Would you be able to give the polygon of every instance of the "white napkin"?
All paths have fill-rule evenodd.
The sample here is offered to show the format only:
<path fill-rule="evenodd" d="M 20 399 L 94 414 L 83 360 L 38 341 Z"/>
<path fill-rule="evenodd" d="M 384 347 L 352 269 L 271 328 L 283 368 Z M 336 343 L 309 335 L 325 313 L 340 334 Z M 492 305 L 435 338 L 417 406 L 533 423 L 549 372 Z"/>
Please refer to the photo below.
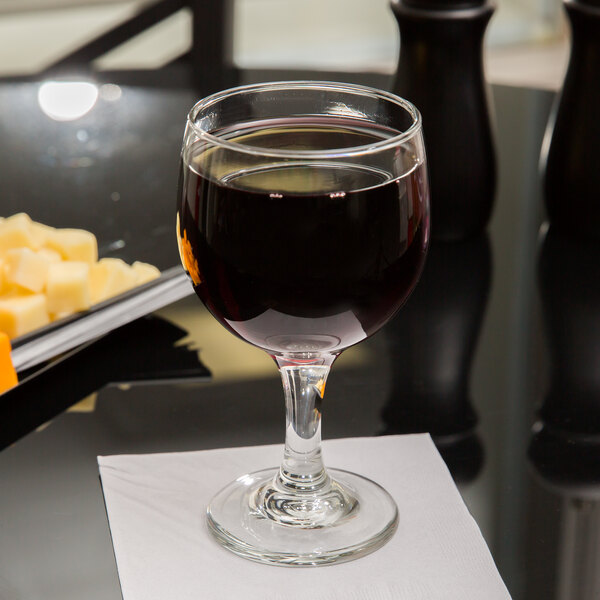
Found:
<path fill-rule="evenodd" d="M 282 567 L 258 564 L 239 557 L 222 548 L 211 537 L 205 524 L 205 509 L 213 494 L 241 474 L 277 465 L 282 455 L 281 445 L 181 453 L 98 457 L 100 472 L 119 575 L 124 600 L 344 600 L 505 600 L 510 598 L 478 528 L 463 502 L 445 465 L 428 434 L 325 441 L 322 446 L 326 465 L 357 472 L 383 485 L 397 502 L 400 518 L 397 532 L 385 546 L 368 556 L 343 564 L 310 568 Z"/>

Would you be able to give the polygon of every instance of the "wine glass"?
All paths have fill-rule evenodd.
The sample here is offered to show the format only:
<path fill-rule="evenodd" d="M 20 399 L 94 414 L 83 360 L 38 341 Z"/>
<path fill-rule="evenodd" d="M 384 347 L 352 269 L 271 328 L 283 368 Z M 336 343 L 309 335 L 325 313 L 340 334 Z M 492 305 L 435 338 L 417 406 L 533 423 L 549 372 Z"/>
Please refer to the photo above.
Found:
<path fill-rule="evenodd" d="M 321 403 L 330 366 L 342 351 L 378 331 L 406 300 L 418 280 L 425 258 L 429 235 L 429 198 L 421 120 L 416 107 L 393 94 L 357 85 L 304 81 L 257 84 L 219 92 L 198 102 L 189 113 L 183 143 L 177 217 L 177 235 L 182 262 L 200 299 L 225 329 L 266 352 L 275 360 L 283 381 L 287 417 L 284 456 L 280 467 L 243 475 L 215 495 L 207 510 L 208 528 L 221 544 L 238 555 L 265 563 L 305 566 L 336 563 L 356 558 L 379 548 L 395 533 L 398 517 L 397 505 L 388 493 L 374 481 L 342 470 L 325 469 L 321 454 Z"/>

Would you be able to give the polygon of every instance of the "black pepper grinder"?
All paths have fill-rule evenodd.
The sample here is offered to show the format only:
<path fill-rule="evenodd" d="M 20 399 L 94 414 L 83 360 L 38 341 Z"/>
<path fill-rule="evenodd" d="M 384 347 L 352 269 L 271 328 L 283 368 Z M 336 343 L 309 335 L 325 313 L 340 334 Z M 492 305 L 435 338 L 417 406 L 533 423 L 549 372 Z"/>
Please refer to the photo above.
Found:
<path fill-rule="evenodd" d="M 547 156 L 544 183 L 545 198 L 549 219 L 557 229 L 570 234 L 600 238 L 600 170 L 597 165 L 600 154 L 600 0 L 565 0 L 564 5 L 571 24 L 571 56 L 561 95 L 549 123 L 548 132 L 552 132 Z"/>
<path fill-rule="evenodd" d="M 496 179 L 496 163 L 490 115 L 490 103 L 483 71 L 482 47 L 485 30 L 495 8 L 489 0 L 392 0 L 391 6 L 400 28 L 400 57 L 393 91 L 414 103 L 422 113 L 431 189 L 432 238 L 439 240 L 461 240 L 484 230 L 490 217 L 493 205 Z"/>

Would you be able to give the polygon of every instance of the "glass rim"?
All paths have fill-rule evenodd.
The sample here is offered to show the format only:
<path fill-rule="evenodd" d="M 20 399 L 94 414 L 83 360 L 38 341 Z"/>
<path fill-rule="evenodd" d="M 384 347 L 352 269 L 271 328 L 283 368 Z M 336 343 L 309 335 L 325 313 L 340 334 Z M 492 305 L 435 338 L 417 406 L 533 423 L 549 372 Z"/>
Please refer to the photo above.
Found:
<path fill-rule="evenodd" d="M 390 92 L 367 86 L 347 83 L 306 80 L 282 81 L 258 83 L 234 87 L 214 93 L 198 101 L 187 114 L 187 123 L 198 137 L 216 146 L 251 155 L 284 158 L 333 158 L 369 155 L 397 147 L 422 131 L 422 117 L 416 106 L 409 101 Z M 264 91 L 282 89 L 311 89 L 309 88 L 360 93 L 391 102 L 401 107 L 411 116 L 412 122 L 409 128 L 389 138 L 369 144 L 342 148 L 333 148 L 326 150 L 292 150 L 269 149 L 239 143 L 219 137 L 201 128 L 196 121 L 199 112 L 229 97 L 243 92 Z"/>

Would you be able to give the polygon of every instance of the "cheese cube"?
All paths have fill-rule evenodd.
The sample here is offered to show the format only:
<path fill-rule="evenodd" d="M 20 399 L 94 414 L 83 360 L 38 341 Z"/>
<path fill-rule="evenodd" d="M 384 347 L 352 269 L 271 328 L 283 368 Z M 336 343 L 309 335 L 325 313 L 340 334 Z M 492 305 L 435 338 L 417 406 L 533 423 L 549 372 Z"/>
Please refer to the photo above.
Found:
<path fill-rule="evenodd" d="M 17 385 L 18 381 L 17 375 L 12 363 L 11 350 L 11 345 L 7 334 L 0 331 L 0 394 Z"/>
<path fill-rule="evenodd" d="M 37 252 L 37 254 L 46 260 L 50 263 L 57 262 L 61 262 L 62 258 L 60 254 L 56 251 L 48 248 L 40 248 Z"/>
<path fill-rule="evenodd" d="M 46 242 L 48 238 L 56 229 L 38 222 L 32 221 L 30 227 L 31 232 L 34 242 L 36 250 L 37 249 L 41 248 Z"/>
<path fill-rule="evenodd" d="M 160 273 L 159 269 L 153 265 L 143 262 L 137 261 L 132 264 L 132 269 L 135 271 L 137 279 L 137 285 L 141 285 L 159 277 Z"/>
<path fill-rule="evenodd" d="M 3 220 L 0 224 L 0 253 L 3 253 L 10 249 L 22 247 L 36 248 L 36 241 L 31 228 L 32 220 L 24 213 L 19 213 Z"/>
<path fill-rule="evenodd" d="M 137 275 L 135 270 L 121 259 L 113 258 L 103 258 L 97 263 L 91 266 L 90 273 L 91 295 L 93 303 L 97 303 L 119 294 L 137 285 Z"/>
<path fill-rule="evenodd" d="M 91 264 L 97 261 L 98 255 L 97 241 L 95 236 L 90 232 L 78 229 L 56 229 L 48 233 L 45 243 L 45 247 L 57 251 L 65 261 L 82 261 Z"/>
<path fill-rule="evenodd" d="M 31 292 L 17 284 L 10 283 L 10 284 L 5 281 L 4 280 L 2 288 L 1 298 L 8 298 L 18 296 L 26 296 L 31 295 Z"/>
<path fill-rule="evenodd" d="M 31 294 L 29 295 L 17 296 L 0 299 L 0 331 L 4 331 L 11 339 L 48 324 L 50 321 L 47 308 L 46 297 L 42 294 Z"/>
<path fill-rule="evenodd" d="M 6 278 L 7 266 L 5 258 L 0 258 L 0 298 L 17 296 L 30 295 L 30 291 L 15 283 L 9 283 Z"/>
<path fill-rule="evenodd" d="M 8 250 L 5 255 L 5 281 L 9 284 L 16 284 L 34 293 L 39 293 L 45 288 L 47 275 L 50 262 L 46 257 L 35 252 L 28 248 L 21 248 Z"/>
<path fill-rule="evenodd" d="M 50 264 L 48 271 L 46 289 L 48 312 L 53 315 L 64 315 L 89 308 L 91 304 L 90 279 L 89 277 L 90 265 L 81 261 L 65 261 L 63 262 Z"/>

